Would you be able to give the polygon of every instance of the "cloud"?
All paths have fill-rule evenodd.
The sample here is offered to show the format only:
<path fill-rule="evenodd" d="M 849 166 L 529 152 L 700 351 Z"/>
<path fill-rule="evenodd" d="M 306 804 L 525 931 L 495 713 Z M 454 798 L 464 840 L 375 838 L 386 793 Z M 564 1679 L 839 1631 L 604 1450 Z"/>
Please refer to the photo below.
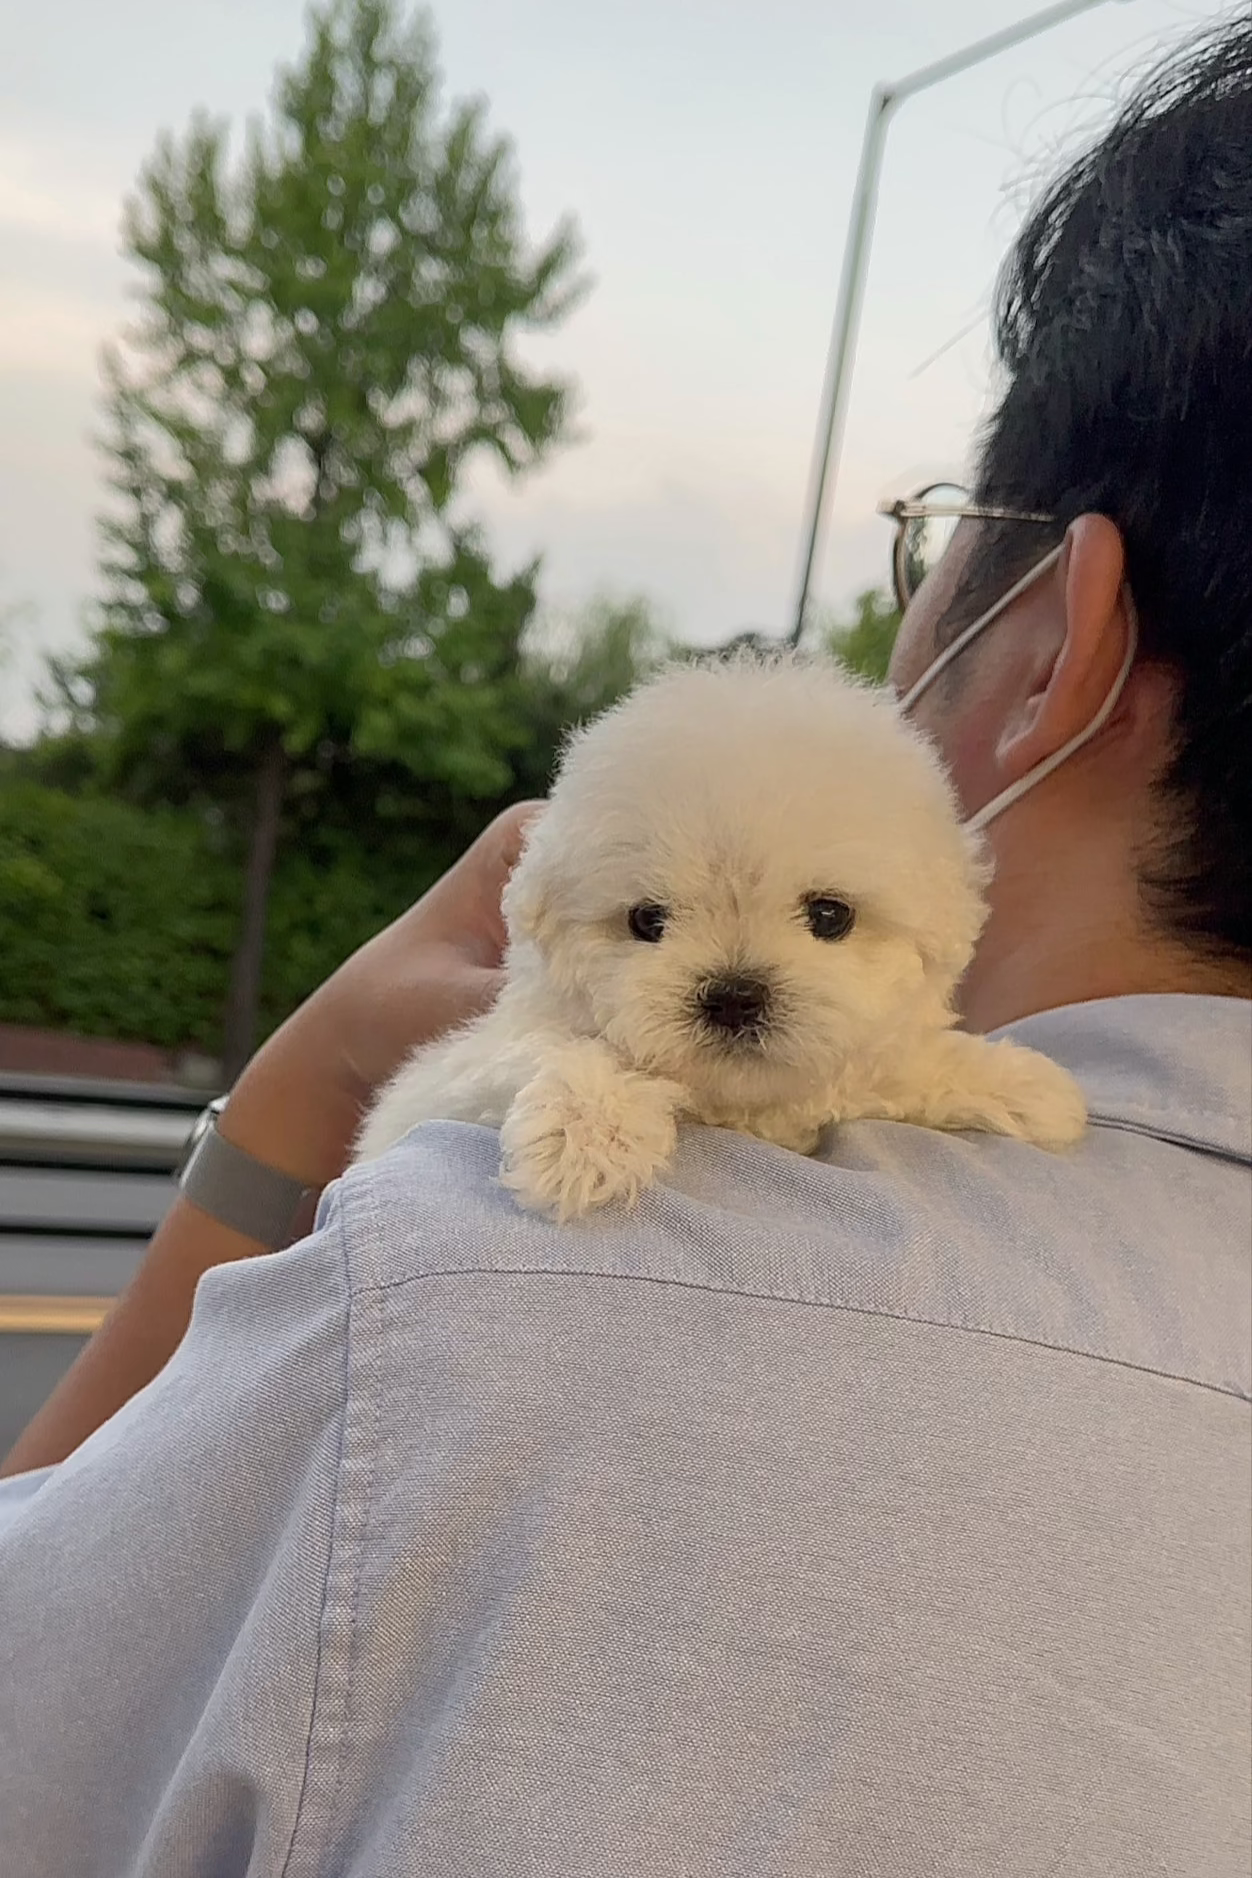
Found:
<path fill-rule="evenodd" d="M 95 383 L 98 350 L 109 329 L 107 313 L 93 300 L 71 292 L 7 284 L 0 300 L 0 373 L 25 372 L 71 377 Z"/>
<path fill-rule="evenodd" d="M 105 247 L 110 251 L 115 247 L 121 210 L 117 195 L 82 168 L 66 164 L 63 151 L 53 152 L 32 141 L 0 134 L 0 231 L 28 231 L 62 240 Z"/>
<path fill-rule="evenodd" d="M 576 606 L 595 590 L 646 594 L 680 635 L 698 643 L 717 643 L 748 627 L 773 633 L 784 631 L 791 620 L 802 514 L 802 485 L 796 472 L 781 480 L 726 469 L 715 479 L 699 474 L 676 448 L 669 466 L 653 454 L 629 485 L 620 464 L 577 464 L 573 457 L 528 487 L 509 491 L 481 480 L 466 507 L 480 517 L 494 552 L 506 566 L 521 564 L 537 552 L 543 555 L 541 594 L 558 611 Z M 868 506 L 831 528 L 823 561 L 822 593 L 841 604 L 852 591 L 884 581 L 890 534 Z"/>
<path fill-rule="evenodd" d="M 102 181 L 98 162 L 93 168 L 87 150 L 73 151 L 32 138 L 0 134 L 0 372 L 94 380 L 100 344 L 117 322 L 121 271 L 116 251 L 121 196 Z M 11 405 L 11 388 L 5 387 L 5 404 Z"/>

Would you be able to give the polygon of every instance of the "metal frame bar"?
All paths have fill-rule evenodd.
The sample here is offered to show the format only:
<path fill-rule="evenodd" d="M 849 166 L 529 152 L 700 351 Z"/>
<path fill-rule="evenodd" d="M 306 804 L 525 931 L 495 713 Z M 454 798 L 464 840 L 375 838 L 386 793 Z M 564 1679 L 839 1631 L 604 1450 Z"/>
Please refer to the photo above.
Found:
<path fill-rule="evenodd" d="M 0 1296 L 0 1333 L 90 1335 L 101 1325 L 116 1300 L 110 1297 L 84 1295 L 10 1294 Z"/>
<path fill-rule="evenodd" d="M 847 392 L 866 277 L 870 239 L 887 127 L 893 111 L 907 98 L 1095 6 L 1105 0 L 1062 0 L 1011 26 L 991 34 L 896 81 L 876 85 L 871 93 L 842 266 L 811 473 L 808 512 L 794 620 L 788 641 L 794 648 L 803 636 L 826 496 L 835 484 L 846 410 Z"/>

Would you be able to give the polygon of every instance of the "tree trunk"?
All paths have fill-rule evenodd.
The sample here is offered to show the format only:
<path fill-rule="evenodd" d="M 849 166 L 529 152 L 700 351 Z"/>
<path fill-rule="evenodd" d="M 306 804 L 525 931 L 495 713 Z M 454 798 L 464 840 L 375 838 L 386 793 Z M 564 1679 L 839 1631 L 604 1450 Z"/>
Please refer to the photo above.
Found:
<path fill-rule="evenodd" d="M 231 1086 L 253 1052 L 256 1036 L 269 893 L 279 833 L 287 767 L 281 744 L 276 741 L 265 750 L 256 773 L 254 807 L 245 880 L 241 927 L 233 960 L 224 1020 L 223 1067 L 226 1086 Z"/>

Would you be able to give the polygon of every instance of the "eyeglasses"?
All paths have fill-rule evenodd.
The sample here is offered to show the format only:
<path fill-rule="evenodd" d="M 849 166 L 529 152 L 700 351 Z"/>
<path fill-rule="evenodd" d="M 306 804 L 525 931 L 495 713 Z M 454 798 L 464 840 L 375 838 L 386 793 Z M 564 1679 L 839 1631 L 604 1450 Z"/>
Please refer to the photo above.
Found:
<path fill-rule="evenodd" d="M 969 493 L 958 485 L 937 483 L 925 487 L 907 499 L 880 504 L 877 512 L 893 520 L 896 528 L 892 558 L 892 579 L 897 604 L 902 612 L 946 551 L 959 521 L 966 518 L 1011 521 L 1040 524 L 1056 523 L 1055 516 L 977 504 L 971 500 Z"/>

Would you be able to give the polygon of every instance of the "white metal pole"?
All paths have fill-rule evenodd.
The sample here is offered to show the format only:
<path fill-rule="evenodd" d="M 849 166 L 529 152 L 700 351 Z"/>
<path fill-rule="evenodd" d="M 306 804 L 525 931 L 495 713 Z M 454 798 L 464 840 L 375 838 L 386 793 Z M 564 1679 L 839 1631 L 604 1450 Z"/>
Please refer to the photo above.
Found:
<path fill-rule="evenodd" d="M 867 270 L 866 263 L 886 131 L 893 100 L 884 87 L 878 86 L 872 91 L 855 186 L 849 231 L 843 258 L 810 485 L 809 514 L 791 645 L 798 646 L 803 634 L 828 482 L 833 483 L 837 469 L 851 359 Z"/>
<path fill-rule="evenodd" d="M 871 95 L 842 265 L 813 463 L 797 602 L 789 643 L 798 646 L 803 636 L 824 511 L 837 474 L 850 371 L 854 356 L 887 127 L 893 110 L 907 98 L 1095 6 L 1105 0 L 1064 0 L 924 67 L 894 83 L 876 85 Z"/>

